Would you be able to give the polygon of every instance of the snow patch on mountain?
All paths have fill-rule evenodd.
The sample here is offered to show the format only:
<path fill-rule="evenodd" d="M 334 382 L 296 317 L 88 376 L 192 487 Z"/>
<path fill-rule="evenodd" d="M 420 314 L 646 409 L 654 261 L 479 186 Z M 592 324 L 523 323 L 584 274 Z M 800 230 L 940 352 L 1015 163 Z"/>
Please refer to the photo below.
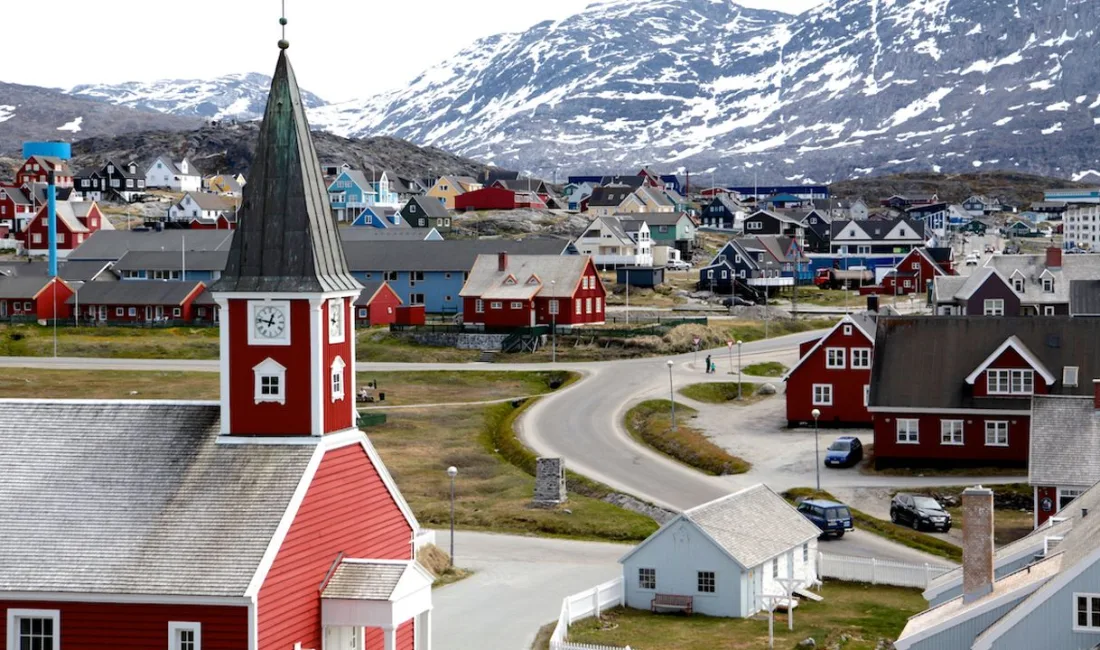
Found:
<path fill-rule="evenodd" d="M 82 126 L 84 119 L 81 115 L 71 121 L 57 128 L 58 131 L 68 131 L 74 133 L 80 132 L 82 130 Z"/>
<path fill-rule="evenodd" d="M 0 123 L 4 122 L 14 117 L 16 107 L 9 105 L 0 105 Z"/>

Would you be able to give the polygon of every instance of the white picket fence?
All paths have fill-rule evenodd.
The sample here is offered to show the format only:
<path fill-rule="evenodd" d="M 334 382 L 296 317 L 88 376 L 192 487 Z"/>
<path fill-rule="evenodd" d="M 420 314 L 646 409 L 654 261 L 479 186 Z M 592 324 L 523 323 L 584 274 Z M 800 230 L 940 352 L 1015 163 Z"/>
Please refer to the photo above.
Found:
<path fill-rule="evenodd" d="M 932 580 L 943 573 L 950 571 L 952 567 L 930 564 L 914 564 L 888 560 L 825 554 L 819 552 L 818 563 L 818 573 L 820 578 L 831 578 L 839 580 L 925 589 Z"/>
<path fill-rule="evenodd" d="M 579 620 L 593 616 L 598 617 L 602 611 L 624 604 L 623 579 L 620 577 L 587 590 L 564 598 L 558 621 L 551 636 L 549 646 L 550 650 L 623 650 L 606 646 L 570 643 L 567 639 L 569 626 Z M 624 650 L 630 650 L 629 646 Z"/>

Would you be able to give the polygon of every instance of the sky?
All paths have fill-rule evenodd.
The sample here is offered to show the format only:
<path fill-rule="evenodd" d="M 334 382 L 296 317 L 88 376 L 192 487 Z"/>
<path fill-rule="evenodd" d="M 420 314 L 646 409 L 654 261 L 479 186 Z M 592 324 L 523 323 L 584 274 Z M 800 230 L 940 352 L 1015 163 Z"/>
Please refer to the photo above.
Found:
<path fill-rule="evenodd" d="M 42 47 L 41 30 L 5 30 L 2 46 L 10 61 L 14 52 L 34 52 L 34 65 L 7 65 L 0 74 L 1 81 L 66 89 L 76 84 L 211 78 L 230 73 L 259 72 L 270 74 L 276 64 L 280 0 L 188 0 L 182 5 L 135 0 L 102 0 L 94 5 L 110 10 L 90 10 L 88 0 L 54 0 L 45 4 L 22 2 L 13 11 L 21 24 L 50 24 L 51 43 L 70 45 Z M 329 102 L 362 98 L 403 85 L 425 69 L 464 48 L 478 38 L 508 31 L 522 31 L 541 21 L 563 19 L 584 9 L 592 0 L 398 0 L 286 0 L 291 58 L 301 85 Z M 742 5 L 799 13 L 822 0 L 739 0 Z M 81 52 L 101 52 L 110 45 L 116 54 L 82 63 Z"/>

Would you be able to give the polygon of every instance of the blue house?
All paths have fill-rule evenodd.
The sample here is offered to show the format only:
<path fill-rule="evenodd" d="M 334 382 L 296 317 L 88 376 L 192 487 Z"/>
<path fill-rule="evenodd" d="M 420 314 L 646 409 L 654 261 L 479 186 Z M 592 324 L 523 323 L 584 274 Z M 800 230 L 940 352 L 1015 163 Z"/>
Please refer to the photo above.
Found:
<path fill-rule="evenodd" d="M 450 315 L 462 314 L 462 301 L 459 295 L 470 269 L 479 255 L 504 252 L 517 255 L 555 255 L 568 254 L 569 241 L 555 238 L 530 238 L 522 240 L 445 240 L 441 241 L 345 240 L 343 246 L 349 269 L 362 282 L 386 281 L 406 305 L 424 305 L 427 313 Z"/>
<path fill-rule="evenodd" d="M 123 281 L 139 280 L 201 281 L 208 284 L 220 278 L 228 257 L 228 250 L 193 251 L 128 251 L 114 264 L 113 269 Z"/>
<path fill-rule="evenodd" d="M 364 209 L 352 222 L 350 226 L 357 227 L 390 228 L 410 228 L 409 224 L 403 220 L 402 216 L 396 209 L 392 208 L 375 205 Z"/>
<path fill-rule="evenodd" d="M 368 178 L 363 172 L 356 170 L 343 170 L 330 185 L 328 189 L 330 204 L 334 214 L 339 222 L 355 221 L 364 209 L 379 206 L 396 208 L 400 203 L 400 196 L 395 186 L 400 184 L 391 183 L 387 172 L 383 172 L 378 178 Z"/>

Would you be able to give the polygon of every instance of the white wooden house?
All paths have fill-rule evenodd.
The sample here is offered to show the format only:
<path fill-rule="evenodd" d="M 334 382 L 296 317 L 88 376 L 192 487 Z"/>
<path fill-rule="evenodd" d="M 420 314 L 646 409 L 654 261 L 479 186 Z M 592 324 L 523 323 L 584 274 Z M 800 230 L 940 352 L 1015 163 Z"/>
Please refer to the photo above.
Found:
<path fill-rule="evenodd" d="M 694 613 L 726 617 L 748 617 L 766 608 L 767 597 L 787 597 L 786 579 L 794 577 L 793 590 L 802 590 L 818 582 L 816 561 L 818 528 L 767 486 L 759 484 L 685 511 L 668 522 L 622 558 L 625 606 L 649 610 L 656 595 L 692 597 Z"/>
<path fill-rule="evenodd" d="M 589 224 L 585 231 L 573 244 L 581 255 L 590 255 L 597 266 L 602 267 L 633 266 L 648 267 L 653 265 L 652 241 L 647 223 L 641 220 L 622 220 L 613 216 L 603 216 L 596 219 Z"/>
<path fill-rule="evenodd" d="M 152 188 L 164 188 L 182 192 L 199 191 L 202 187 L 202 174 L 185 158 L 178 163 L 165 156 L 161 156 L 152 162 L 145 173 L 145 186 Z"/>

